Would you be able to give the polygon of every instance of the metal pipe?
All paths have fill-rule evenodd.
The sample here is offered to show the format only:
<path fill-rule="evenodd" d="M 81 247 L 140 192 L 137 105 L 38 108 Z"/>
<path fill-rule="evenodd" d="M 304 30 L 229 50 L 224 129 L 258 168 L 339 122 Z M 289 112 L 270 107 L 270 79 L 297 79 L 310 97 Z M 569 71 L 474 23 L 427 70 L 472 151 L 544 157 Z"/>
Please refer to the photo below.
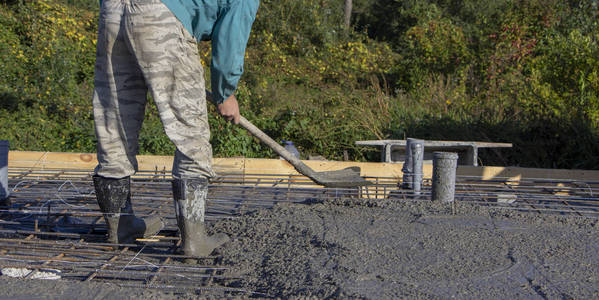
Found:
<path fill-rule="evenodd" d="M 410 144 L 412 160 L 412 187 L 415 194 L 420 194 L 423 178 L 423 161 L 424 157 L 423 140 L 412 140 L 412 143 Z"/>
<path fill-rule="evenodd" d="M 455 193 L 455 187 L 458 153 L 442 152 L 434 152 L 433 161 L 432 196 L 432 201 L 452 202 L 454 201 Z"/>
<path fill-rule="evenodd" d="M 9 199 L 10 194 L 8 186 L 8 159 L 9 145 L 9 141 L 5 140 L 0 140 L 0 206 L 7 206 L 10 204 L 8 199 Z"/>
<path fill-rule="evenodd" d="M 423 150 L 423 145 L 425 141 L 418 139 L 412 138 L 408 138 L 406 142 L 405 159 L 402 169 L 403 176 L 402 183 L 402 188 L 407 189 L 413 189 L 414 177 L 413 179 L 414 173 L 414 163 L 415 157 L 413 152 L 412 154 L 412 144 L 419 144 L 421 149 Z M 423 155 L 423 151 L 419 155 Z"/>

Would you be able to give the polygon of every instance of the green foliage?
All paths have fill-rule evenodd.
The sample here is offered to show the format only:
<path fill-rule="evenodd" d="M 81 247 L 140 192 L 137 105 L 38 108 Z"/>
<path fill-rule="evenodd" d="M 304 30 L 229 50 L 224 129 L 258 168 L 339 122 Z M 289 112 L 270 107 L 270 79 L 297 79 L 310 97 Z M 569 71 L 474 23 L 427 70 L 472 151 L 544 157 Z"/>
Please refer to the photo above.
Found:
<path fill-rule="evenodd" d="M 10 6 L 2 5 L 0 12 L 0 56 L 4 65 L 0 69 L 0 100 L 3 125 L 0 129 L 0 138 L 11 140 L 11 146 L 17 149 L 46 150 L 51 151 L 93 151 L 93 132 L 90 99 L 93 74 L 95 37 L 97 13 L 86 11 L 78 11 L 69 6 L 51 1 L 18 2 Z"/>
<path fill-rule="evenodd" d="M 361 10 L 357 25 L 368 32 L 370 37 L 386 42 L 402 57 L 400 62 L 388 76 L 394 96 L 403 106 L 392 113 L 392 120 L 400 122 L 388 128 L 387 135 L 398 137 L 407 135 L 445 139 L 476 139 L 514 141 L 519 158 L 490 160 L 524 165 L 598 168 L 597 161 L 589 158 L 591 153 L 574 150 L 579 131 L 589 150 L 598 148 L 597 95 L 597 75 L 598 1 L 517 1 L 507 0 L 486 2 L 437 0 L 409 1 L 372 0 L 370 10 Z M 503 128 L 512 128 L 496 138 L 495 133 Z M 451 126 L 433 126 L 435 122 L 448 124 L 444 120 L 450 120 Z M 454 130 L 451 128 L 464 128 L 461 123 L 476 130 Z M 423 125 L 428 133 L 412 130 Z M 526 155 L 543 152 L 547 155 Z"/>
<path fill-rule="evenodd" d="M 350 158 L 378 160 L 378 152 L 354 146 L 355 140 L 414 137 L 437 139 L 508 141 L 515 144 L 514 150 L 482 153 L 483 162 L 539 167 L 598 168 L 599 128 L 599 0 L 559 1 L 530 1 L 502 0 L 485 2 L 470 0 L 354 0 L 354 28 L 343 28 L 343 0 L 262 0 L 246 55 L 246 69 L 237 93 L 242 113 L 276 140 L 293 140 L 303 156 L 322 155 L 330 159 L 342 159 L 344 150 L 349 151 Z M 98 10 L 97 0 L 54 0 L 22 1 L 14 0 L 0 3 L 0 139 L 10 139 L 13 149 L 53 151 L 95 151 L 91 104 Z M 211 142 L 216 156 L 276 157 L 274 153 L 238 127 L 224 122 L 210 105 Z M 141 153 L 171 155 L 175 148 L 164 133 L 153 102 L 149 99 L 140 140 Z M 210 43 L 200 43 L 199 50 L 205 66 L 210 62 Z"/>
<path fill-rule="evenodd" d="M 260 6 L 259 13 L 253 28 L 255 37 L 250 41 L 250 45 L 254 45 L 261 44 L 263 41 L 260 36 L 264 33 L 268 33 L 277 45 L 288 52 L 295 54 L 304 54 L 328 43 L 333 43 L 339 40 L 343 35 L 344 30 L 342 28 L 343 21 L 342 8 L 342 1 L 304 0 L 262 0 Z"/>
<path fill-rule="evenodd" d="M 575 29 L 566 36 L 556 35 L 548 37 L 531 67 L 535 76 L 531 76 L 534 90 L 538 96 L 530 100 L 529 106 L 534 106 L 538 103 L 544 103 L 547 111 L 551 112 L 551 116 L 566 119 L 571 117 L 588 119 L 594 124 L 599 124 L 599 45 L 598 41 L 599 33 L 592 35 L 583 35 L 580 30 Z"/>
<path fill-rule="evenodd" d="M 417 85 L 432 74 L 455 74 L 455 80 L 462 80 L 465 74 L 466 68 L 469 64 L 471 55 L 467 45 L 466 40 L 461 28 L 452 24 L 451 20 L 445 19 L 432 20 L 422 24 L 414 26 L 406 31 L 406 46 L 404 50 L 404 55 L 402 72 L 410 78 L 404 79 L 402 87 L 407 89 L 411 86 Z"/>

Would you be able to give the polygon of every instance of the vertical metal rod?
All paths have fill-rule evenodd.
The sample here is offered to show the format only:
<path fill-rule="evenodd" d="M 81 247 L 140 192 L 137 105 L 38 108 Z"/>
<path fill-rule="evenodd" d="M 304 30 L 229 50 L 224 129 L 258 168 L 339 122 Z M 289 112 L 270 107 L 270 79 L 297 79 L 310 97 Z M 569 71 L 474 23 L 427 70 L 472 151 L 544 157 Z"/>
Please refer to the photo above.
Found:
<path fill-rule="evenodd" d="M 423 163 L 424 153 L 423 144 L 422 140 L 417 142 L 412 142 L 410 145 L 411 149 L 412 161 L 412 187 L 415 194 L 420 194 L 422 184 L 423 176 Z"/>
<path fill-rule="evenodd" d="M 48 202 L 48 206 L 46 220 L 46 226 L 48 231 L 52 230 L 51 229 L 52 223 L 50 221 L 51 214 L 52 202 Z"/>
<path fill-rule="evenodd" d="M 402 183 L 401 187 L 404 189 L 411 189 L 411 182 L 412 184 L 411 175 L 412 171 L 411 154 L 410 139 L 408 138 L 406 143 L 405 154 L 405 158 L 403 166 L 401 170 L 403 174 Z"/>
<path fill-rule="evenodd" d="M 423 147 L 424 141 L 419 139 L 408 138 L 406 142 L 405 159 L 402 169 L 403 176 L 402 183 L 402 188 L 407 189 L 413 189 L 413 185 L 414 179 L 413 180 L 414 171 L 413 166 L 414 168 L 414 153 L 412 153 L 412 144 L 420 144 L 422 151 Z M 421 156 L 423 154 L 423 150 L 422 152 Z"/>
<path fill-rule="evenodd" d="M 455 193 L 455 187 L 457 164 L 458 157 L 457 153 L 443 152 L 434 152 L 433 161 L 432 190 L 432 201 L 452 202 L 454 201 Z"/>
<path fill-rule="evenodd" d="M 5 140 L 0 140 L 0 205 L 8 205 L 8 198 L 10 194 L 8 186 L 8 159 L 9 145 L 9 141 Z"/>
<path fill-rule="evenodd" d="M 290 196 L 291 184 L 291 180 L 292 176 L 293 175 L 289 174 L 288 181 L 287 194 L 286 192 L 287 201 L 289 201 Z"/>

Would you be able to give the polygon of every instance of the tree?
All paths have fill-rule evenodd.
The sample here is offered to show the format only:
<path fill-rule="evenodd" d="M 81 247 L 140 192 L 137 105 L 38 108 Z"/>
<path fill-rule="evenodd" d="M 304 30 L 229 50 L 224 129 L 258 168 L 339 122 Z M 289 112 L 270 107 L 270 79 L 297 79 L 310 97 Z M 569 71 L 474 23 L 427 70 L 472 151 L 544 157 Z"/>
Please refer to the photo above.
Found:
<path fill-rule="evenodd" d="M 344 12 L 345 14 L 345 27 L 348 28 L 350 27 L 351 18 L 352 8 L 352 0 L 345 0 Z"/>

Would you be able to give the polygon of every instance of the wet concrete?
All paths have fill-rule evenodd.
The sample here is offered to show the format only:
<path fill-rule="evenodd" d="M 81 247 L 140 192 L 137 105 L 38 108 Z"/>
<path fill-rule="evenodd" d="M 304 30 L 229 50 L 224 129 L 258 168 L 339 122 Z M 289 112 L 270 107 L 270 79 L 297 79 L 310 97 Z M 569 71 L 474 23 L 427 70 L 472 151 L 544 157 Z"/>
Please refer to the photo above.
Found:
<path fill-rule="evenodd" d="M 0 300 L 30 300 L 94 299 L 192 299 L 197 298 L 193 295 L 189 294 L 177 294 L 154 289 L 146 289 L 123 287 L 118 286 L 114 284 L 90 282 L 77 282 L 61 280 L 42 280 L 26 279 L 8 278 L 5 276 L 0 276 Z"/>
<path fill-rule="evenodd" d="M 279 205 L 272 210 L 259 211 L 239 219 L 218 223 L 217 229 L 231 234 L 234 240 L 221 250 L 226 265 L 233 265 L 246 280 L 230 284 L 278 297 L 300 296 L 333 297 L 349 297 L 373 299 L 416 298 L 490 298 L 495 299 L 518 298 L 537 299 L 552 298 L 598 298 L 599 293 L 599 226 L 596 219 L 541 215 L 537 213 L 500 210 L 460 203 L 454 206 L 424 202 L 408 202 L 338 200 L 308 205 L 296 204 Z"/>
<path fill-rule="evenodd" d="M 466 203 L 445 204 L 426 201 L 412 202 L 360 200 L 336 200 L 307 204 L 280 204 L 271 209 L 255 211 L 237 219 L 223 221 L 210 225 L 210 230 L 229 233 L 233 240 L 219 251 L 221 264 L 231 269 L 228 274 L 243 279 L 219 282 L 226 285 L 260 293 L 264 297 L 294 298 L 298 297 L 378 299 L 446 299 L 450 298 L 503 299 L 599 299 L 599 224 L 597 219 L 492 209 Z M 183 293 L 171 293 L 164 290 L 124 288 L 111 284 L 12 279 L 1 276 L 0 281 L 0 299 L 58 299 L 66 296 L 91 299 L 128 298 L 168 299 L 205 297 Z"/>

